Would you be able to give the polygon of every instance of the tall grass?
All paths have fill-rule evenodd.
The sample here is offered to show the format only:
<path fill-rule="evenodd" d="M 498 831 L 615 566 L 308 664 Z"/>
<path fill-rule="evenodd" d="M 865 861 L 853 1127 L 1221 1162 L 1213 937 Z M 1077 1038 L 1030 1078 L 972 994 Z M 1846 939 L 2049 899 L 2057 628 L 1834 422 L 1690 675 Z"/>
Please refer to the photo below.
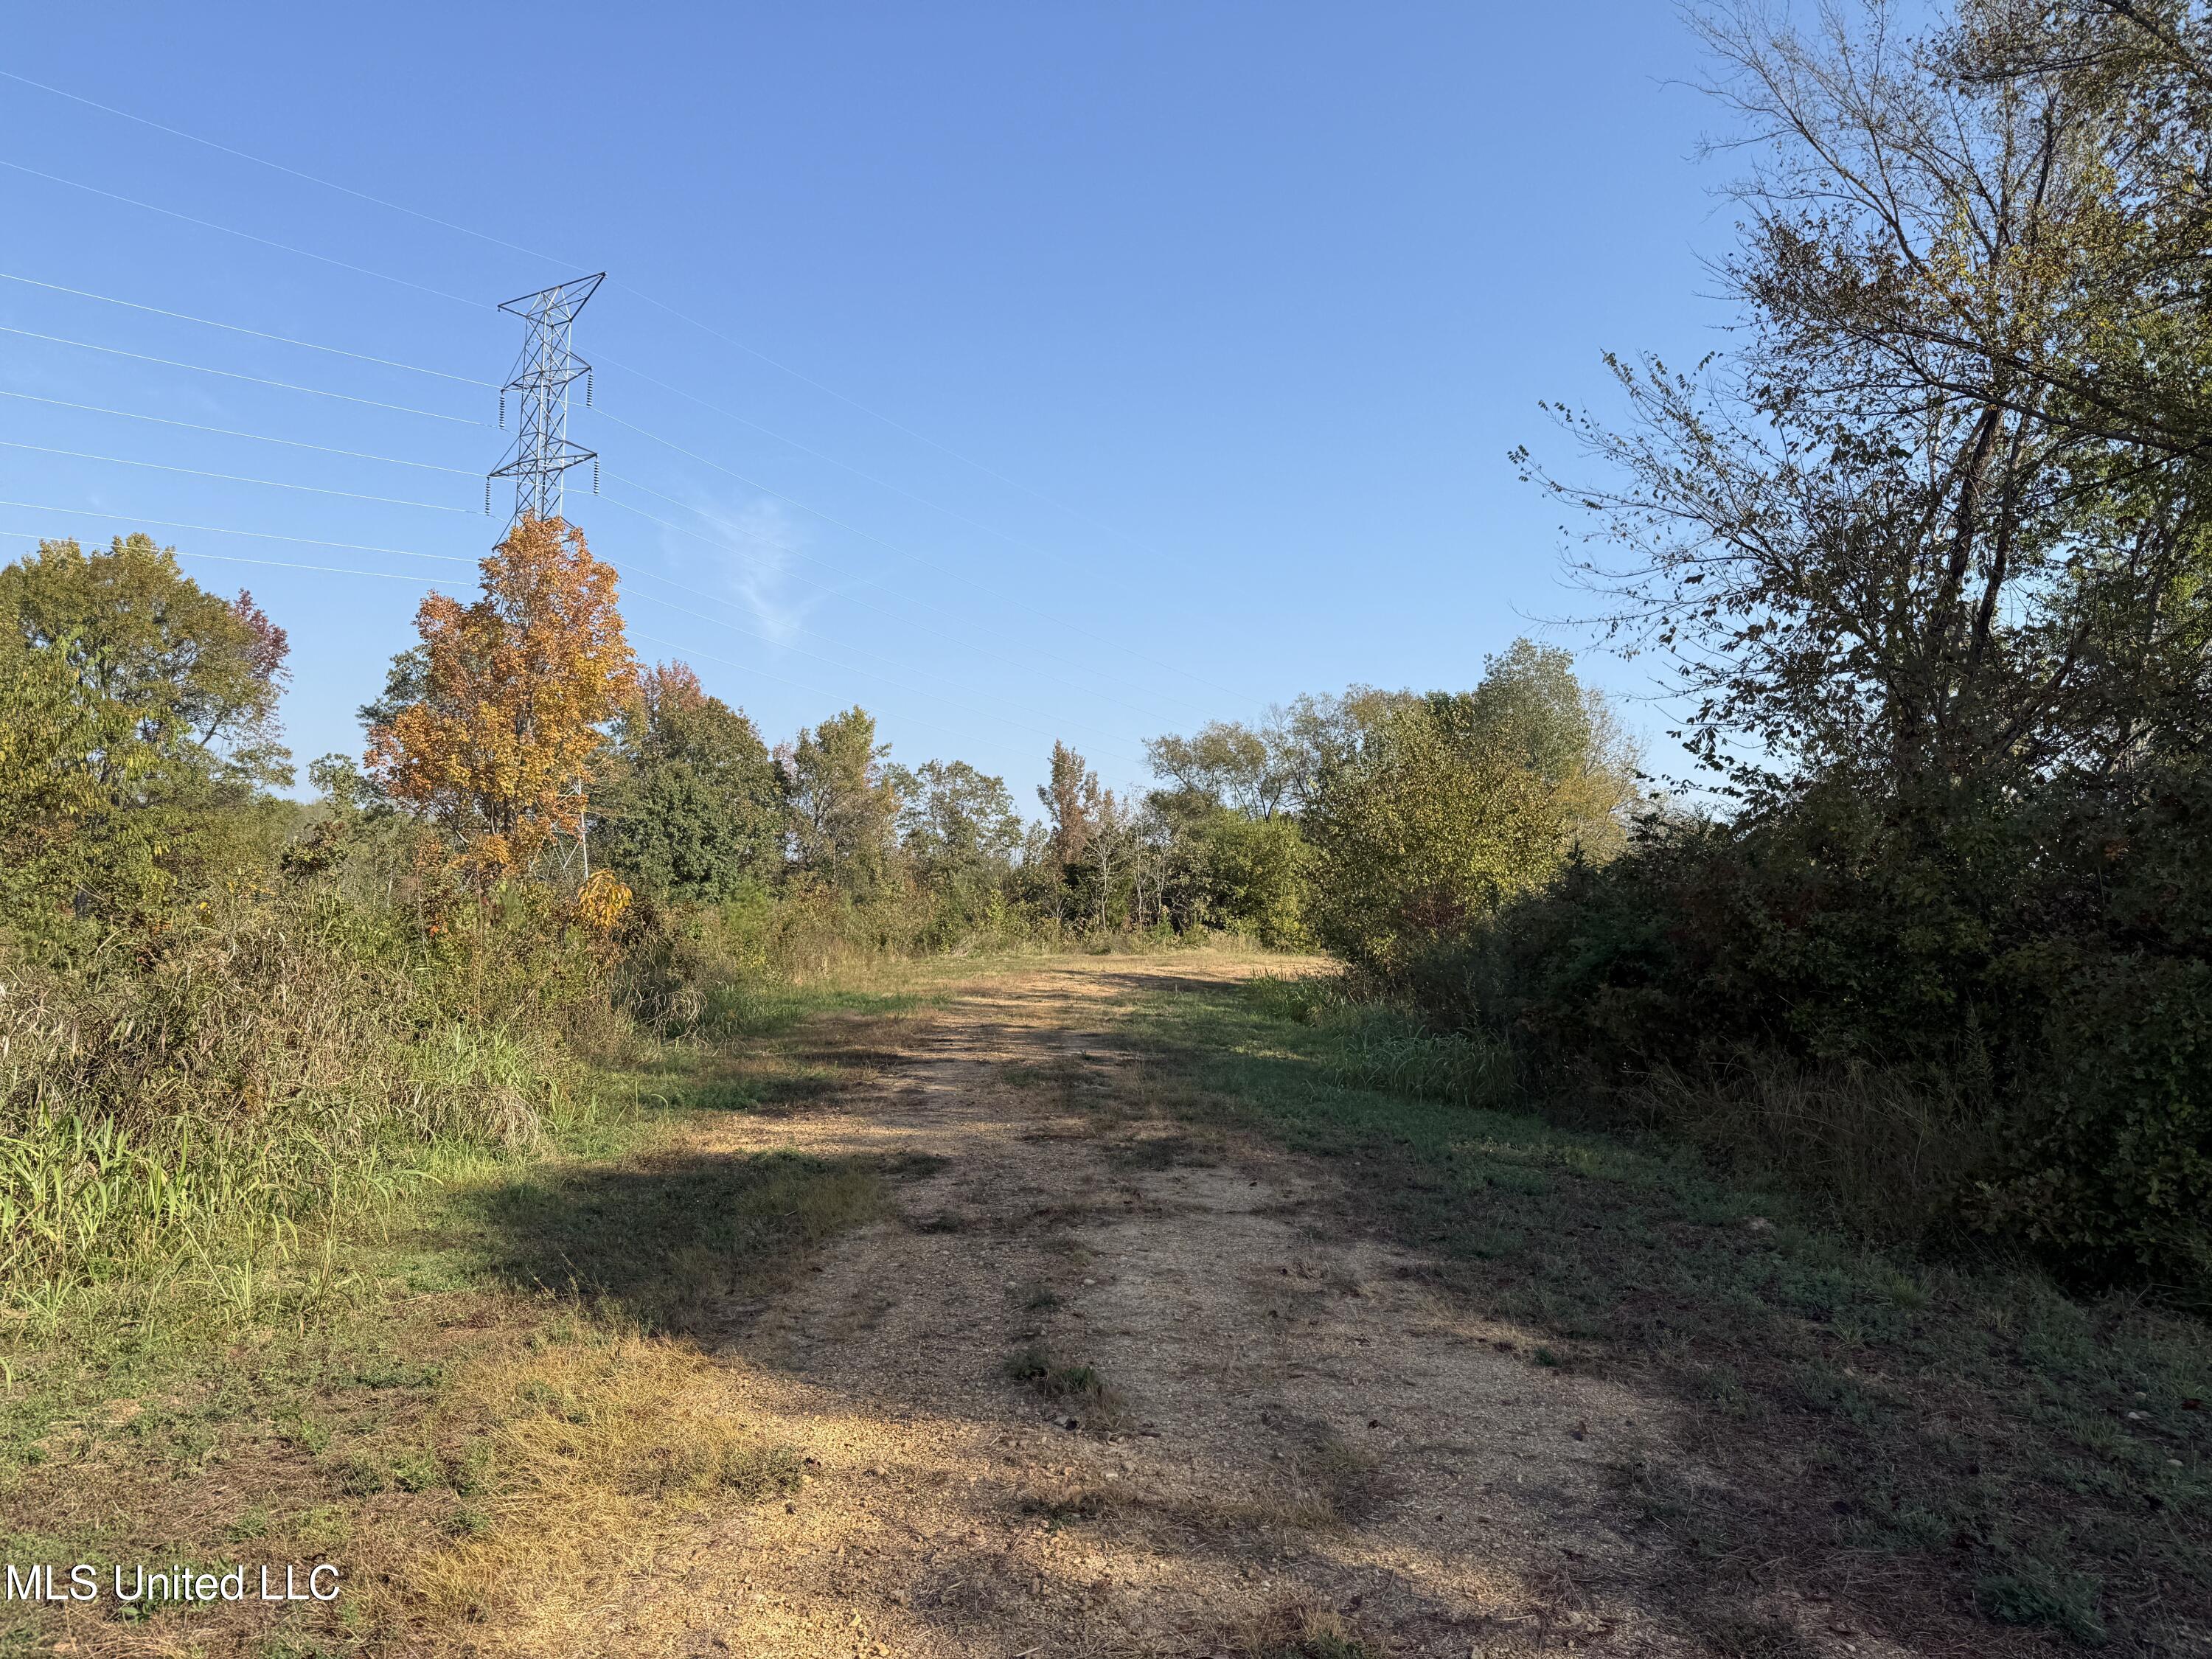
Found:
<path fill-rule="evenodd" d="M 579 1073 L 573 1040 L 592 1030 L 594 971 L 553 933 L 531 937 L 492 915 L 434 934 L 321 884 L 234 895 L 91 963 L 50 971 L 27 959 L 0 962 L 0 1299 L 50 1298 L 58 1287 L 110 1279 L 150 1263 L 234 1256 L 251 1240 L 286 1249 L 304 1225 L 356 1213 L 393 1193 L 433 1145 L 459 1142 L 513 1149 L 532 1144 Z"/>
<path fill-rule="evenodd" d="M 1945 1079 L 1866 1065 L 1810 1066 L 1771 1051 L 1743 1048 L 1731 1060 L 1690 1073 L 1659 1066 L 1611 1096 L 1629 1114 L 1696 1146 L 1724 1167 L 1747 1176 L 1776 1176 L 1790 1182 L 1834 1218 L 1875 1238 L 1912 1239 L 1951 1222 L 1963 1172 L 1988 1167 L 1994 1136 L 1987 1109 L 1975 1105 L 1971 1090 Z"/>
<path fill-rule="evenodd" d="M 1363 994 L 1340 978 L 1285 979 L 1264 975 L 1250 982 L 1249 994 L 1266 1012 L 1301 1024 L 1327 1030 L 1334 1039 L 1323 1066 L 1336 1081 L 1407 1095 L 1485 1106 L 1501 1105 L 1510 1097 L 1515 1085 L 1512 1055 L 1503 1045 L 1474 1036 L 1433 1030 L 1407 1005 Z"/>

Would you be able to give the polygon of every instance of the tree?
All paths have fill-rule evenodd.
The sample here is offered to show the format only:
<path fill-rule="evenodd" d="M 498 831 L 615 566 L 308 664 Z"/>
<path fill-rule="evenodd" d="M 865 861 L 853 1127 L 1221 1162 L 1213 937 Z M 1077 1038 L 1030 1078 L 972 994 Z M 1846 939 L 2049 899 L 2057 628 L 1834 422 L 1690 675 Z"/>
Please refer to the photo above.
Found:
<path fill-rule="evenodd" d="M 1178 786 L 1255 818 L 1271 817 L 1279 807 L 1289 782 L 1284 757 L 1266 732 L 1255 732 L 1240 722 L 1210 721 L 1188 738 L 1171 734 L 1146 741 L 1147 757 L 1155 774 L 1171 780 Z"/>
<path fill-rule="evenodd" d="M 1291 948 L 1308 943 L 1305 919 L 1310 902 L 1312 852 L 1296 821 L 1287 817 L 1253 817 L 1226 808 L 1214 808 L 1186 833 L 1206 919 L 1275 947 Z"/>
<path fill-rule="evenodd" d="M 1486 658 L 1485 678 L 1472 693 L 1432 694 L 1427 701 L 1432 716 L 1463 743 L 1492 745 L 1542 782 L 1564 833 L 1589 858 L 1610 857 L 1626 844 L 1629 813 L 1639 799 L 1637 747 L 1622 731 L 1609 701 L 1576 676 L 1571 653 L 1560 647 L 1541 646 L 1517 638 L 1504 653 Z"/>
<path fill-rule="evenodd" d="M 1542 885 L 1577 852 L 1602 857 L 1619 848 L 1634 793 L 1633 772 L 1603 703 L 1577 682 L 1564 653 L 1521 642 L 1490 661 L 1485 679 L 1472 692 L 1419 696 L 1355 690 L 1315 724 L 1323 732 L 1312 805 L 1302 823 L 1315 848 L 1311 923 L 1325 944 L 1352 961 L 1389 974 L 1403 969 L 1431 947 L 1468 934 L 1508 901 Z"/>
<path fill-rule="evenodd" d="M 385 703 L 371 706 L 368 762 L 385 794 L 443 827 L 461 843 L 465 865 L 481 883 L 530 870 L 556 836 L 579 837 L 585 826 L 588 787 L 607 741 L 602 728 L 635 692 L 635 668 L 617 608 L 616 573 L 592 557 L 581 532 L 557 520 L 524 519 L 480 565 L 483 593 L 471 605 L 434 592 L 417 611 L 421 647 L 397 659 Z"/>
<path fill-rule="evenodd" d="M 1374 727 L 1389 708 L 1411 700 L 1412 693 L 1382 691 L 1369 686 L 1353 685 L 1340 695 L 1303 694 L 1288 705 L 1272 708 L 1263 731 L 1283 786 L 1283 799 L 1286 809 L 1303 815 L 1315 808 L 1326 775 L 1358 750 L 1364 733 Z"/>
<path fill-rule="evenodd" d="M 88 556 L 75 541 L 43 542 L 34 555 L 0 570 L 0 902 L 17 925 L 46 938 L 67 934 L 75 924 L 157 915 L 179 888 L 187 890 L 251 859 L 276 830 L 258 786 L 289 781 L 289 757 L 278 740 L 276 711 L 285 678 L 286 637 L 243 591 L 229 602 L 201 589 L 178 570 L 173 553 L 137 534 Z"/>
<path fill-rule="evenodd" d="M 1389 971 L 1401 968 L 1430 944 L 1462 934 L 1509 898 L 1532 887 L 1551 873 L 1565 853 L 1555 820 L 1545 811 L 1541 782 L 1502 746 L 1451 732 L 1423 705 L 1397 704 L 1388 710 L 1352 754 L 1330 771 L 1309 825 L 1317 850 L 1318 932 L 1332 951 L 1362 966 Z"/>
<path fill-rule="evenodd" d="M 1054 857 L 1063 871 L 1078 864 L 1083 857 L 1091 835 L 1101 799 L 1101 788 L 1096 773 L 1089 769 L 1079 753 L 1055 740 L 1050 761 L 1049 781 L 1037 788 L 1038 801 L 1047 810 Z"/>
<path fill-rule="evenodd" d="M 288 675 L 289 641 L 244 591 L 229 602 L 204 591 L 179 571 L 173 550 L 161 549 L 144 533 L 114 539 L 106 551 L 87 556 L 75 540 L 43 541 L 33 556 L 0 570 L 0 618 L 24 647 L 65 661 L 82 697 L 126 720 L 131 732 L 124 743 L 85 758 L 104 786 L 117 788 L 134 771 L 140 792 L 196 784 L 240 787 L 290 783 L 289 756 L 277 741 L 276 712 Z"/>
<path fill-rule="evenodd" d="M 1747 218 L 1744 244 L 1723 270 L 1745 314 L 1741 354 L 1690 374 L 1615 363 L 1634 418 L 1619 431 L 1565 417 L 1611 475 L 1594 487 L 1545 480 L 1599 515 L 1600 532 L 1626 551 L 1580 567 L 1607 599 L 1615 636 L 1680 662 L 1692 750 L 1761 799 L 1794 775 L 1837 775 L 1925 803 L 1991 795 L 2061 768 L 2124 769 L 2160 744 L 2202 742 L 2207 691 L 2203 464 L 2208 352 L 2201 249 L 2209 219 L 2197 171 L 2205 89 L 2172 52 L 2146 52 L 2139 24 L 2198 15 L 2177 5 L 1993 3 L 1966 9 L 1957 27 L 1917 40 L 1900 37 L 1886 5 L 1826 8 L 1807 36 L 1748 3 L 1699 12 L 1702 33 L 1727 70 L 1712 90 L 1747 121 L 1753 166 L 1735 192 Z"/>
<path fill-rule="evenodd" d="M 882 766 L 890 750 L 876 743 L 873 717 L 857 706 L 809 731 L 804 730 L 780 756 L 790 804 L 794 847 L 798 863 L 841 892 L 860 897 L 874 891 L 884 877 L 899 797 Z"/>
<path fill-rule="evenodd" d="M 961 885 L 994 878 L 1010 866 L 1022 846 L 1024 828 L 1003 779 L 982 774 L 968 763 L 932 761 L 917 769 L 891 768 L 887 777 L 900 801 L 897 822 L 901 845 L 924 883 Z"/>
<path fill-rule="evenodd" d="M 782 861 L 783 787 L 774 762 L 751 720 L 703 691 L 693 670 L 678 663 L 654 666 L 641 676 L 638 694 L 615 722 L 615 765 L 592 815 L 601 857 L 642 889 L 681 899 L 712 902 L 733 896 L 748 884 L 764 884 L 779 872 Z"/>
<path fill-rule="evenodd" d="M 1109 925 L 1109 914 L 1116 926 L 1141 906 L 1140 896 L 1132 893 L 1126 901 L 1117 889 L 1119 882 L 1133 880 L 1133 866 L 1138 851 L 1139 824 L 1136 815 L 1118 800 L 1111 789 L 1099 790 L 1090 812 L 1084 851 L 1085 873 L 1092 890 L 1091 899 L 1096 925 L 1103 931 Z"/>

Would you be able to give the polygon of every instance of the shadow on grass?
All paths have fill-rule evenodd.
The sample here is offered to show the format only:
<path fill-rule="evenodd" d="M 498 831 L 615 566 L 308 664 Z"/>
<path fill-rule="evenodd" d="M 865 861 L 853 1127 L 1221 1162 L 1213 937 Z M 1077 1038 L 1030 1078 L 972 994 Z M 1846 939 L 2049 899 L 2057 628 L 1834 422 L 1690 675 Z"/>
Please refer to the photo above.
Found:
<path fill-rule="evenodd" d="M 1751 1595 L 1784 1559 L 1808 1591 L 1844 1582 L 1899 1635 L 1989 1653 L 2042 1646 L 2013 1625 L 2127 1654 L 2187 1651 L 2212 1626 L 2212 1335 L 2202 1322 L 2124 1298 L 2079 1300 L 2033 1273 L 1869 1248 L 1825 1227 L 1783 1194 L 1732 1183 L 1694 1154 L 1563 1127 L 1530 1113 L 1492 1110 L 1345 1085 L 1328 1027 L 1298 1024 L 1237 988 L 1130 978 L 1135 1041 L 1150 1054 L 1146 1103 L 1170 1117 L 1237 1127 L 1328 1161 L 1343 1180 L 1344 1225 L 1381 1233 L 1428 1255 L 1441 1287 L 1481 1315 L 1519 1322 L 1544 1341 L 1538 1360 L 1580 1366 L 1672 1395 L 1682 1408 L 1686 1450 L 1727 1478 L 1725 1490 L 1631 1457 L 1620 1474 L 1630 1528 L 1668 1548 L 1675 1598 L 1694 1626 L 1717 1594 Z"/>
<path fill-rule="evenodd" d="M 747 987 L 716 1014 L 714 1036 L 722 1038 L 761 1038 L 783 1036 L 825 1015 L 854 1015 L 895 1018 L 911 1014 L 942 1002 L 942 995 L 915 992 L 884 992 L 822 986 L 770 984 Z"/>
<path fill-rule="evenodd" d="M 453 1200 L 456 1222 L 471 1235 L 475 1272 L 516 1288 L 574 1298 L 643 1329 L 698 1335 L 729 1326 L 790 1279 L 811 1252 L 837 1235 L 885 1213 L 890 1182 L 929 1172 L 933 1160 L 879 1156 L 822 1158 L 781 1151 L 751 1154 L 647 1156 L 624 1165 L 535 1170 Z"/>

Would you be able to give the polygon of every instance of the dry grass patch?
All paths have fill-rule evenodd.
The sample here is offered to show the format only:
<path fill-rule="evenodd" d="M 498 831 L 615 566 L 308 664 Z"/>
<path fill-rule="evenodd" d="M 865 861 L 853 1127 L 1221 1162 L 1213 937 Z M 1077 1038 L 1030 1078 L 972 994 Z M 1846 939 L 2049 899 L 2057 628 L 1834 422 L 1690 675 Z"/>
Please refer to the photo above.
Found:
<path fill-rule="evenodd" d="M 1085 1428 L 1103 1433 L 1123 1425 L 1127 1419 L 1127 1402 L 1118 1392 L 1109 1385 L 1093 1366 L 1062 1361 L 1042 1342 L 1033 1342 L 1017 1351 L 1004 1367 L 1008 1378 L 1025 1384 L 1048 1402 L 1056 1416 L 1073 1412 L 1063 1419 L 1069 1429 Z"/>
<path fill-rule="evenodd" d="M 482 1503 L 483 1529 L 416 1559 L 404 1574 L 412 1620 L 439 1631 L 465 1630 L 475 1651 L 573 1651 L 562 1639 L 620 1589 L 611 1582 L 654 1555 L 675 1530 L 714 1510 L 789 1494 L 801 1484 L 799 1460 L 746 1426 L 738 1389 L 726 1370 L 702 1355 L 668 1341 L 624 1335 L 554 1345 L 487 1363 L 457 1380 L 458 1401 L 485 1414 L 494 1494 Z"/>
<path fill-rule="evenodd" d="M 1237 1659 L 1381 1659 L 1383 1650 L 1320 1599 L 1304 1592 L 1295 1592 L 1275 1600 L 1256 1613 L 1239 1621 L 1224 1633 L 1224 1641 Z"/>

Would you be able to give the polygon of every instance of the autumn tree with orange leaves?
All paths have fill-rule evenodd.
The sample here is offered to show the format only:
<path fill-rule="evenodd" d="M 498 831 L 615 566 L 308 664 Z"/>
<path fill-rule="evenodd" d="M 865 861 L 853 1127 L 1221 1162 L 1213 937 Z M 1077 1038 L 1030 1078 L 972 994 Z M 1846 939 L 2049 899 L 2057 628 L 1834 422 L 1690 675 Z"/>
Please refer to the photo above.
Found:
<path fill-rule="evenodd" d="M 635 666 L 617 611 L 616 572 L 591 556 L 581 532 L 559 520 L 524 519 L 480 565 L 483 592 L 472 605 L 434 592 L 417 611 L 421 645 L 398 659 L 385 700 L 371 710 L 368 766 L 384 793 L 459 838 L 465 866 L 479 883 L 529 870 L 556 836 L 580 836 L 596 761 L 605 744 L 601 729 L 635 693 Z"/>

